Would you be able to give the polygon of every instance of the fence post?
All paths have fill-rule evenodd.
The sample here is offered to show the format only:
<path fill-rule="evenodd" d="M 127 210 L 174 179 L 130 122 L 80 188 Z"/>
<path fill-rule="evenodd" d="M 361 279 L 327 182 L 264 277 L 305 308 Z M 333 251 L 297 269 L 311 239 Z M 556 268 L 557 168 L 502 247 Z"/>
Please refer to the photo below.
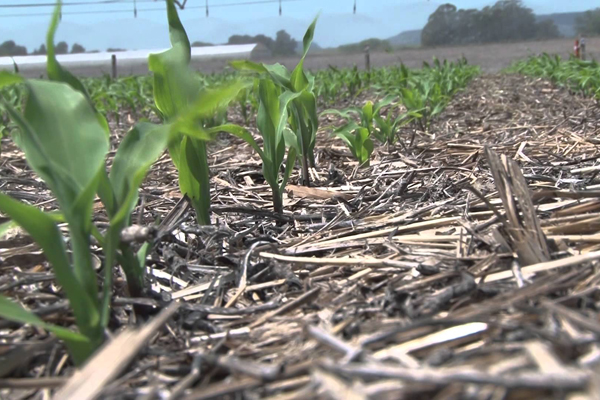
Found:
<path fill-rule="evenodd" d="M 371 46 L 367 45 L 365 47 L 365 67 L 367 71 L 370 71 L 370 47 Z"/>
<path fill-rule="evenodd" d="M 112 54 L 111 59 L 112 69 L 112 73 L 111 75 L 113 79 L 116 79 L 117 77 L 117 58 L 115 54 Z"/>

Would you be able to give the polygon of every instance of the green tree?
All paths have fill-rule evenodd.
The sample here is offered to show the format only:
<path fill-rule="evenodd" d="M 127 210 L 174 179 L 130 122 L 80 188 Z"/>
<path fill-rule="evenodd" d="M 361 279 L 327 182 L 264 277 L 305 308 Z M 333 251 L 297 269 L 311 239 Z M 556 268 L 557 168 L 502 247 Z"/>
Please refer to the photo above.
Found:
<path fill-rule="evenodd" d="M 14 56 L 27 55 L 27 50 L 24 46 L 20 46 L 16 44 L 13 40 L 8 40 L 0 45 L 0 56 Z"/>
<path fill-rule="evenodd" d="M 453 44 L 457 41 L 454 37 L 457 26 L 456 21 L 457 15 L 457 7 L 448 3 L 440 6 L 438 8 L 429 18 L 427 23 L 422 32 L 422 44 L 425 46 L 434 46 L 446 44 Z"/>
<path fill-rule="evenodd" d="M 582 15 L 576 19 L 576 30 L 580 33 L 587 35 L 600 35 L 600 8 L 595 8 L 597 9 L 587 11 Z"/>
<path fill-rule="evenodd" d="M 86 49 L 81 45 L 77 43 L 75 43 L 72 45 L 71 52 L 72 54 L 85 53 L 86 51 Z"/>
<path fill-rule="evenodd" d="M 34 50 L 32 54 L 37 55 L 45 55 L 47 54 L 47 50 L 45 44 L 42 44 L 39 48 Z"/>
<path fill-rule="evenodd" d="M 277 32 L 275 40 L 267 36 L 260 34 L 255 36 L 247 35 L 234 35 L 228 38 L 228 44 L 234 45 L 241 44 L 253 44 L 258 43 L 262 44 L 270 50 L 273 55 L 283 55 L 283 56 L 296 54 L 296 51 L 298 44 L 296 40 L 292 39 L 290 35 L 284 30 L 281 30 Z"/>
<path fill-rule="evenodd" d="M 260 43 L 264 45 L 270 50 L 273 51 L 274 41 L 273 39 L 264 35 L 260 34 L 255 36 L 245 35 L 234 35 L 229 38 L 228 43 L 233 45 L 242 44 L 249 44 Z"/>
<path fill-rule="evenodd" d="M 559 36 L 559 31 L 553 21 L 549 20 L 538 23 L 532 10 L 524 6 L 520 0 L 499 0 L 492 6 L 488 6 L 480 10 L 471 9 L 459 10 L 453 4 L 443 4 L 430 16 L 422 34 L 422 42 L 424 46 L 451 45 L 481 43 L 487 43 L 552 38 Z"/>
<path fill-rule="evenodd" d="M 198 41 L 196 41 L 191 44 L 191 47 L 207 47 L 214 46 L 214 44 L 206 42 Z"/>
<path fill-rule="evenodd" d="M 550 20 L 545 20 L 537 23 L 536 28 L 536 39 L 548 39 L 557 38 L 561 36 L 559 30 L 554 21 Z"/>
<path fill-rule="evenodd" d="M 67 54 L 68 52 L 68 45 L 66 42 L 62 41 L 55 46 L 55 53 L 58 54 Z"/>
<path fill-rule="evenodd" d="M 287 56 L 296 54 L 297 42 L 294 38 L 293 40 L 290 35 L 284 30 L 281 30 L 276 33 L 276 37 L 272 51 L 274 55 L 280 55 Z"/>

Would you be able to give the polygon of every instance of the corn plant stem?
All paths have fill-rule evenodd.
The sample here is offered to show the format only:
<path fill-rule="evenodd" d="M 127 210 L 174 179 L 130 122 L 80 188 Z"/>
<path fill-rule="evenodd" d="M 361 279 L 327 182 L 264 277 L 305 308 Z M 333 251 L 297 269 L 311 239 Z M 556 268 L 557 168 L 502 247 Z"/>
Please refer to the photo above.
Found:
<path fill-rule="evenodd" d="M 309 169 L 308 171 L 309 166 L 309 162 L 308 157 L 306 153 L 306 150 L 304 150 L 301 158 L 302 176 L 302 184 L 307 187 L 310 187 L 310 182 Z"/>
<path fill-rule="evenodd" d="M 190 139 L 194 149 L 196 151 L 199 164 L 197 170 L 192 171 L 195 179 L 196 179 L 200 188 L 198 198 L 192 198 L 192 204 L 195 210 L 198 224 L 201 225 L 211 225 L 210 214 L 210 173 L 208 165 L 206 143 L 203 141 Z"/>
<path fill-rule="evenodd" d="M 316 168 L 316 163 L 314 155 L 314 148 L 313 149 L 312 147 L 308 153 L 308 157 L 309 167 L 314 168 Z M 313 147 L 314 147 L 314 143 L 313 142 Z"/>
<path fill-rule="evenodd" d="M 127 244 L 121 243 L 120 248 L 122 256 L 120 258 L 120 263 L 126 276 L 129 293 L 131 297 L 136 298 L 143 297 L 143 274 L 144 270 L 140 266 L 131 247 Z"/>
<path fill-rule="evenodd" d="M 202 141 L 198 141 L 197 146 L 199 153 L 202 168 L 200 172 L 203 179 L 199 182 L 201 188 L 200 192 L 204 196 L 200 199 L 202 206 L 202 211 L 199 216 L 199 223 L 202 225 L 211 225 L 210 214 L 210 171 L 208 165 L 206 143 Z"/>
<path fill-rule="evenodd" d="M 80 283 L 94 301 L 97 301 L 98 295 L 97 282 L 91 257 L 90 248 L 90 241 L 89 236 L 87 237 L 78 229 L 70 224 L 69 225 L 73 255 L 73 262 L 75 274 Z M 102 336 L 102 329 L 100 321 L 88 321 L 80 326 L 82 333 L 87 336 L 95 339 Z M 98 307 L 98 303 L 94 303 Z"/>
<path fill-rule="evenodd" d="M 279 187 L 272 187 L 273 195 L 273 202 L 274 212 L 277 214 L 283 214 L 283 204 L 282 195 L 279 189 Z"/>

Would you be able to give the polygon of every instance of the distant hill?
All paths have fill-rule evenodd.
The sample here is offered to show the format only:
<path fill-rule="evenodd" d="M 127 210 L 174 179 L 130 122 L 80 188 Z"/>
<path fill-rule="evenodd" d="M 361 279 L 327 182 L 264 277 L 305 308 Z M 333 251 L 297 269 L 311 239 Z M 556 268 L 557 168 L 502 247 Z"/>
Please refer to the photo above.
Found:
<path fill-rule="evenodd" d="M 422 29 L 418 29 L 416 30 L 410 30 L 404 31 L 399 34 L 389 38 L 387 40 L 393 47 L 416 46 L 420 46 L 421 42 L 421 35 Z"/>
<path fill-rule="evenodd" d="M 577 17 L 583 14 L 583 12 L 573 12 L 571 13 L 560 13 L 540 15 L 535 16 L 538 22 L 546 20 L 552 20 L 557 26 L 562 36 L 567 37 L 574 37 L 578 34 L 575 27 Z"/>
<path fill-rule="evenodd" d="M 421 43 L 421 29 L 417 30 L 410 30 L 404 31 L 399 34 L 387 39 L 370 38 L 356 43 L 352 43 L 339 46 L 334 50 L 346 53 L 362 52 L 367 44 L 369 46 L 371 51 L 390 51 L 395 48 L 406 47 L 419 47 Z"/>

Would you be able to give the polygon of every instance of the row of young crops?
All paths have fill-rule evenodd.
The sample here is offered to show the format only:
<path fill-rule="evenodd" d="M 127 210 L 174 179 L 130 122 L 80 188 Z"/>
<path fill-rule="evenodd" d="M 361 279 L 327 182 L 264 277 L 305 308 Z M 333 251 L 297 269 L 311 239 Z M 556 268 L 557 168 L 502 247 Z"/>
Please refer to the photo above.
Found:
<path fill-rule="evenodd" d="M 582 60 L 574 57 L 564 60 L 558 55 L 543 54 L 538 56 L 533 56 L 525 60 L 514 63 L 506 72 L 517 73 L 529 76 L 545 78 L 558 85 L 564 86 L 575 92 L 600 99 L 600 64 L 595 60 Z"/>
<path fill-rule="evenodd" d="M 111 311 L 113 268 L 117 264 L 124 270 L 131 297 L 144 297 L 144 271 L 149 245 L 122 240 L 122 232 L 132 224 L 131 216 L 138 201 L 138 190 L 151 166 L 166 149 L 178 171 L 180 191 L 191 201 L 199 224 L 210 224 L 210 174 L 206 144 L 219 133 L 226 132 L 244 140 L 261 158 L 264 178 L 272 190 L 273 206 L 276 213 L 283 213 L 283 190 L 299 160 L 302 184 L 310 185 L 309 167 L 316 167 L 314 154 L 320 114 L 337 114 L 346 121 L 341 127 L 326 130 L 343 140 L 362 166 L 367 166 L 376 143 L 394 145 L 400 125 L 411 125 L 416 129 L 427 130 L 431 120 L 443 110 L 452 96 L 478 74 L 479 70 L 462 60 L 456 63 L 434 61 L 416 72 L 402 66 L 366 71 L 329 69 L 313 75 L 304 70 L 303 63 L 312 41 L 316 20 L 309 27 L 303 41 L 304 55 L 293 72 L 280 65 L 257 64 L 247 61 L 232 62 L 235 73 L 200 77 L 189 68 L 190 44 L 172 0 L 167 0 L 167 11 L 172 47 L 168 51 L 148 57 L 152 77 L 131 77 L 114 81 L 103 79 L 81 81 L 60 66 L 54 55 L 54 34 L 59 23 L 60 4 L 55 11 L 47 38 L 49 80 L 25 80 L 17 74 L 0 73 L 5 125 L 33 171 L 40 176 L 56 198 L 61 211 L 50 214 L 0 193 L 0 211 L 12 219 L 5 227 L 16 224 L 25 230 L 41 247 L 69 301 L 79 332 L 46 323 L 13 301 L 0 296 L 0 316 L 9 320 L 40 326 L 54 333 L 65 342 L 75 363 L 81 365 L 103 342 Z M 110 132 L 106 117 L 116 118 L 124 108 L 141 119 L 153 115 L 161 122 L 139 121 L 123 138 L 108 169 L 107 158 L 110 148 Z M 352 99 L 367 89 L 382 100 L 343 110 L 326 108 L 345 98 Z M 229 107 L 239 107 L 246 123 L 254 121 L 260 140 L 245 126 L 229 123 L 227 113 Z M 92 222 L 93 202 L 98 195 L 109 220 L 107 229 L 97 226 Z M 101 248 L 105 267 L 101 283 L 97 277 L 91 248 L 92 240 Z M 69 247 L 65 242 L 59 223 L 68 226 Z"/>

